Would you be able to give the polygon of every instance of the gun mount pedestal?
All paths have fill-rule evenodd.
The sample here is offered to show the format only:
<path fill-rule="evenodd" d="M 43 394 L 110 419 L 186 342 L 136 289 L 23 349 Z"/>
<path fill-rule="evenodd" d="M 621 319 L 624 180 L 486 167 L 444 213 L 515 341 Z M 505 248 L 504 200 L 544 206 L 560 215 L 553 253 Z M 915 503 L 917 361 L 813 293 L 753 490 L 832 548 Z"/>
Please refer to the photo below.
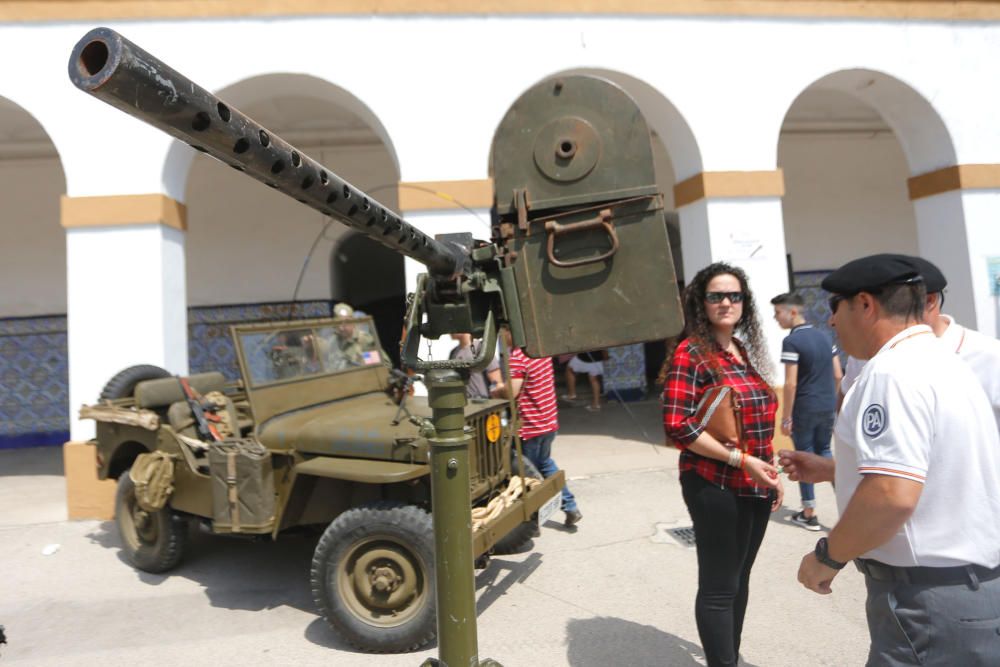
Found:
<path fill-rule="evenodd" d="M 478 661 L 477 628 L 470 501 L 469 438 L 465 431 L 464 409 L 466 404 L 465 383 L 457 371 L 450 369 L 431 369 L 424 376 L 432 411 L 434 433 L 430 437 L 431 488 L 434 530 L 436 539 L 435 562 L 437 605 L 437 632 L 440 664 L 479 667 L 501 667 L 494 660 Z"/>

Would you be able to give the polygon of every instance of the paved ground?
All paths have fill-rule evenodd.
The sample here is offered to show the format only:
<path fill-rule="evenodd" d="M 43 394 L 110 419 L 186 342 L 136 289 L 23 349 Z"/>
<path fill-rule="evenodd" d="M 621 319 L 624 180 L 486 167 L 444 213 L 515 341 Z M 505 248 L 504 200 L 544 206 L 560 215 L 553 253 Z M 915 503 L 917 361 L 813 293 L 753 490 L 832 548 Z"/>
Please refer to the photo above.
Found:
<path fill-rule="evenodd" d="M 0 663 L 22 666 L 127 665 L 259 665 L 415 666 L 436 653 L 433 648 L 409 655 L 371 656 L 347 648 L 314 613 L 307 576 L 314 540 L 298 537 L 260 544 L 197 534 L 187 560 L 168 577 L 138 573 L 121 560 L 118 536 L 111 522 L 66 522 L 59 449 L 0 451 L 0 624 L 5 625 L 9 644 L 0 648 Z M 555 444 L 555 459 L 567 472 L 586 519 L 573 534 L 550 522 L 529 553 L 493 559 L 488 569 L 477 573 L 480 653 L 509 667 L 543 665 L 586 667 L 665 665 L 682 667 L 703 664 L 693 614 L 696 574 L 695 552 L 674 540 L 666 530 L 690 525 L 677 482 L 677 453 L 649 444 L 659 440 L 658 407 L 651 403 L 629 404 L 635 420 L 617 403 L 594 415 L 579 408 L 562 411 L 563 430 Z M 765 667 L 863 664 L 867 648 L 861 577 L 850 567 L 836 580 L 834 596 L 820 597 L 801 588 L 794 579 L 799 560 L 818 536 L 786 522 L 798 503 L 797 488 L 790 484 L 785 508 L 773 517 L 754 574 L 743 644 L 744 664 Z M 835 521 L 831 490 L 819 488 L 820 515 L 827 527 Z"/>

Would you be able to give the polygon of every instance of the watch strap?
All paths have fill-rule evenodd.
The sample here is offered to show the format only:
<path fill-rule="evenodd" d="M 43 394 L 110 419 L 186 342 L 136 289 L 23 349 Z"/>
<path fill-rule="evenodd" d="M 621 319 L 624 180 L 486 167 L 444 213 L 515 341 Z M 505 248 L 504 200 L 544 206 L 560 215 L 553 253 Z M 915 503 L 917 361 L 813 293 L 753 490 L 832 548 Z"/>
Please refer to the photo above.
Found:
<path fill-rule="evenodd" d="M 826 566 L 836 570 L 840 570 L 847 566 L 845 562 L 836 561 L 829 556 L 828 549 L 828 540 L 826 537 L 822 537 L 817 541 L 814 554 L 819 562 Z"/>

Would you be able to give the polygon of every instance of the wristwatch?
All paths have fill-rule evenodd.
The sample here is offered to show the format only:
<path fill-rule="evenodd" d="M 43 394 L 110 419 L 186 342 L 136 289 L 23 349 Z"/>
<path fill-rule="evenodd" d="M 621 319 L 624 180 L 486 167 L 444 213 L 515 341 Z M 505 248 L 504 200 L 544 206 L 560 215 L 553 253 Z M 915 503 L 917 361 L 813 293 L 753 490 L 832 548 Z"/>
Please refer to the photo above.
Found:
<path fill-rule="evenodd" d="M 818 561 L 826 566 L 836 570 L 840 570 L 847 566 L 845 562 L 836 561 L 829 556 L 828 551 L 828 540 L 826 537 L 822 537 L 817 541 L 814 552 Z"/>

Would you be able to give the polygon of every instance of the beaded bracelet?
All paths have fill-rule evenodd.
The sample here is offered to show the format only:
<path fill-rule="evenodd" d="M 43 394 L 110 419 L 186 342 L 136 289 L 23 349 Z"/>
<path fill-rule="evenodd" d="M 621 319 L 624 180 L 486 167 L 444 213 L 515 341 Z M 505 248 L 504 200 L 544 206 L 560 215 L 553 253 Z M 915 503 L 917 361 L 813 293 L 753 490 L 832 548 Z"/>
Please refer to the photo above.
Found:
<path fill-rule="evenodd" d="M 742 459 L 742 452 L 736 448 L 732 448 L 729 452 L 728 465 L 731 467 L 737 468 L 741 467 Z"/>

